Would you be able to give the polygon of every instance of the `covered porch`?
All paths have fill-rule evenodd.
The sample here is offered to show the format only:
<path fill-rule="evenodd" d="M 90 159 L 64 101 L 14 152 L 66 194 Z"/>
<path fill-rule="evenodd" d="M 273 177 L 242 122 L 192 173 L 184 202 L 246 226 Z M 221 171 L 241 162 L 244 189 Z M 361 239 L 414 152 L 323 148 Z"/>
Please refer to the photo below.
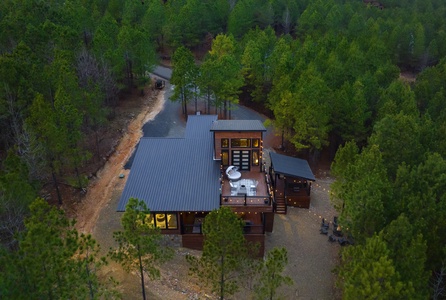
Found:
<path fill-rule="evenodd" d="M 280 213 L 286 213 L 286 207 L 291 206 L 305 208 L 309 208 L 311 200 L 311 182 L 315 181 L 315 177 L 307 161 L 302 159 L 287 156 L 271 152 L 270 151 L 271 165 L 269 169 L 269 173 L 274 192 L 274 196 L 276 207 L 276 211 Z"/>

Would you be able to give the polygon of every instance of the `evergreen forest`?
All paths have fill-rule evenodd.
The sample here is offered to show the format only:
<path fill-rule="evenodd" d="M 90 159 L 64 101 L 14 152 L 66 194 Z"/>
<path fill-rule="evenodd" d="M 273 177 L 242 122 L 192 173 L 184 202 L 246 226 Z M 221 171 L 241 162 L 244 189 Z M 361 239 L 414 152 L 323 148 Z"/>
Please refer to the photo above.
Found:
<path fill-rule="evenodd" d="M 45 226 L 39 223 L 46 214 L 53 234 L 63 229 L 64 239 L 49 241 L 61 254 L 56 263 L 62 268 L 64 260 L 70 259 L 74 269 L 91 265 L 94 261 L 72 261 L 82 247 L 95 249 L 88 239 L 72 231 L 72 226 L 42 203 L 29 205 L 42 195 L 43 186 L 55 192 L 59 204 L 64 203 L 58 187 L 63 183 L 83 190 L 88 184 L 88 176 L 83 171 L 85 165 L 100 160 L 100 133 L 107 129 L 117 107 L 131 91 L 141 91 L 151 83 L 149 74 L 159 63 L 160 58 L 169 58 L 174 68 L 171 81 L 175 86 L 173 100 L 182 102 L 184 114 L 188 105 L 206 100 L 206 114 L 221 110 L 230 119 L 231 107 L 242 99 L 270 111 L 272 124 L 298 153 L 317 162 L 325 152 L 333 159 L 331 174 L 335 177 L 331 197 L 339 213 L 339 224 L 355 241 L 354 245 L 342 248 L 341 262 L 336 271 L 344 299 L 444 299 L 446 256 L 446 5 L 443 0 L 56 0 L 1 0 L 0 5 L 0 234 L 2 262 L 12 252 L 31 261 L 43 258 L 25 256 L 34 235 Z M 74 297 L 64 283 L 81 279 L 65 277 L 51 297 L 39 290 L 42 298 Z M 51 281 L 61 279 L 56 276 L 43 283 L 45 291 L 51 290 Z M 9 284 L 0 276 L 0 289 Z M 6 274 L 6 267 L 0 264 L 0 273 Z M 85 296 L 92 290 L 85 287 Z"/>

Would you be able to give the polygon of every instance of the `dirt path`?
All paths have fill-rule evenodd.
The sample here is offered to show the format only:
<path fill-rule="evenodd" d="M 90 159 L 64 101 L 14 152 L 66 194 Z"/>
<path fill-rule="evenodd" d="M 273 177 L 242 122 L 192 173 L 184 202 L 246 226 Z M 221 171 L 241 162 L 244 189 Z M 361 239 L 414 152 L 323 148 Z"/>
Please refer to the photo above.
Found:
<path fill-rule="evenodd" d="M 152 120 L 162 109 L 165 101 L 164 90 L 160 92 L 144 99 L 144 104 L 140 113 L 134 118 L 130 122 L 115 151 L 110 157 L 102 169 L 97 173 L 97 177 L 89 184 L 86 196 L 76 209 L 75 217 L 77 220 L 77 230 L 84 233 L 92 233 L 94 227 L 97 222 L 98 217 L 102 208 L 106 206 L 111 198 L 112 193 L 120 174 L 127 176 L 129 171 L 124 169 L 124 165 L 132 153 L 143 134 L 142 129 L 143 125 L 148 121 Z"/>

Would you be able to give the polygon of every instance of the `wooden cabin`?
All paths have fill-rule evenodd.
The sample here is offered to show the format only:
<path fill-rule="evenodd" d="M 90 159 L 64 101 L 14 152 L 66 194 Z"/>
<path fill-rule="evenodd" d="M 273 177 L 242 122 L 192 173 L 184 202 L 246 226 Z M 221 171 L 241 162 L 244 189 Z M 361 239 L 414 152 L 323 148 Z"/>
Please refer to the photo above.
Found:
<path fill-rule="evenodd" d="M 219 120 L 213 115 L 193 115 L 188 117 L 184 138 L 142 138 L 140 142 L 123 192 L 117 210 L 123 212 L 129 198 L 137 198 L 144 201 L 151 212 L 150 221 L 165 234 L 181 235 L 182 245 L 188 248 L 202 250 L 203 242 L 201 224 L 208 213 L 222 206 L 228 206 L 245 221 L 244 233 L 247 240 L 260 243 L 260 256 L 264 253 L 265 232 L 273 232 L 274 214 L 278 208 L 274 195 L 280 195 L 273 190 L 282 190 L 288 205 L 293 205 L 294 201 L 291 194 L 283 186 L 291 188 L 293 179 L 314 180 L 314 176 L 299 177 L 302 173 L 280 168 L 281 156 L 271 156 L 277 162 L 269 168 L 265 167 L 263 148 L 263 135 L 266 129 L 259 120 Z M 229 167 L 237 169 L 241 176 L 235 180 L 230 180 L 226 172 Z M 309 203 L 310 194 L 308 189 L 307 199 L 305 203 Z"/>

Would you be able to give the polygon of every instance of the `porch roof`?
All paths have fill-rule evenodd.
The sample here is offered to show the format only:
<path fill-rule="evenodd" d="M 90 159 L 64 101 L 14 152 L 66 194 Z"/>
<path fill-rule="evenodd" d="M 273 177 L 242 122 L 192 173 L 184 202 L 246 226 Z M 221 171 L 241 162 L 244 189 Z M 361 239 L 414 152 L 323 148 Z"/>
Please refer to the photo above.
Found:
<path fill-rule="evenodd" d="M 270 152 L 271 164 L 273 168 L 275 173 L 286 175 L 284 176 L 298 177 L 313 181 L 316 180 L 314 175 L 307 161 L 303 159 L 296 158 L 279 154 L 278 153 Z"/>

